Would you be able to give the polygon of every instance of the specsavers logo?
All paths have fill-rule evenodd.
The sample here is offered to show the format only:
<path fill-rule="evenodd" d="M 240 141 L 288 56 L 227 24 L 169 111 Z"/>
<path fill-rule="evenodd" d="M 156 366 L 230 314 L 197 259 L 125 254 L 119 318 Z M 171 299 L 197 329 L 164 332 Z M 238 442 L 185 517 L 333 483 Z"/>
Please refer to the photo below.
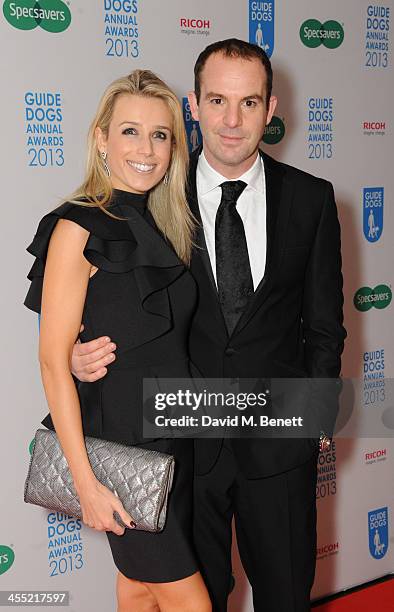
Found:
<path fill-rule="evenodd" d="M 15 1 L 9 0 L 5 0 L 3 7 L 3 14 L 7 21 L 14 27 L 21 30 L 31 30 L 39 26 L 43 29 L 49 32 L 56 33 L 62 32 L 68 28 L 71 22 L 71 14 L 69 9 L 65 3 L 60 0 L 19 0 Z"/>
<path fill-rule="evenodd" d="M 285 125 L 283 120 L 277 116 L 273 116 L 270 123 L 265 127 L 264 134 L 262 139 L 265 144 L 276 144 L 280 142 L 283 138 L 285 134 Z"/>
<path fill-rule="evenodd" d="M 14 561 L 15 555 L 13 551 L 10 547 L 4 545 L 0 545 L 0 575 L 6 572 L 12 565 Z"/>
<path fill-rule="evenodd" d="M 300 30 L 300 37 L 305 46 L 312 48 L 316 48 L 322 44 L 327 48 L 333 49 L 339 47 L 342 43 L 344 39 L 344 31 L 342 25 L 336 21 L 332 20 L 327 21 L 323 24 L 319 21 L 315 19 L 309 19 L 302 24 Z"/>
<path fill-rule="evenodd" d="M 391 303 L 392 297 L 392 293 L 391 288 L 386 285 L 382 284 L 372 289 L 369 287 L 362 287 L 355 293 L 354 300 L 354 305 L 358 311 L 367 311 L 374 307 L 378 309 L 384 309 Z"/>

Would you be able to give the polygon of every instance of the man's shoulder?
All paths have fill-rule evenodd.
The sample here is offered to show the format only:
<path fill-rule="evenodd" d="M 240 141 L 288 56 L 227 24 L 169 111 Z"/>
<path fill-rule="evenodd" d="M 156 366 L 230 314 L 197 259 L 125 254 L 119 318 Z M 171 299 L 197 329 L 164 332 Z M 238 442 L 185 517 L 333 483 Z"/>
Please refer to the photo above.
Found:
<path fill-rule="evenodd" d="M 321 189 L 326 189 L 330 182 L 324 178 L 316 176 L 296 167 L 277 160 L 264 152 L 262 153 L 265 169 L 272 170 L 281 173 L 288 181 L 293 182 L 297 185 L 302 186 L 314 187 Z"/>

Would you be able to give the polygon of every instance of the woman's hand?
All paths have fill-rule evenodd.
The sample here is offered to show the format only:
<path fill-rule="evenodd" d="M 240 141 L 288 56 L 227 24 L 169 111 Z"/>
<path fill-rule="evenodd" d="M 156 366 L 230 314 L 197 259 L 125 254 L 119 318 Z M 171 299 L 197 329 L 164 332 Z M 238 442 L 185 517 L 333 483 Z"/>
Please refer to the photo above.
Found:
<path fill-rule="evenodd" d="M 122 521 L 131 528 L 135 528 L 135 524 L 132 518 L 125 510 L 119 498 L 97 480 L 97 479 L 84 486 L 82 490 L 77 490 L 81 505 L 83 517 L 83 522 L 87 525 L 99 531 L 111 531 L 118 535 L 123 535 L 125 528 L 119 525 L 112 514 L 116 511 L 119 515 Z"/>

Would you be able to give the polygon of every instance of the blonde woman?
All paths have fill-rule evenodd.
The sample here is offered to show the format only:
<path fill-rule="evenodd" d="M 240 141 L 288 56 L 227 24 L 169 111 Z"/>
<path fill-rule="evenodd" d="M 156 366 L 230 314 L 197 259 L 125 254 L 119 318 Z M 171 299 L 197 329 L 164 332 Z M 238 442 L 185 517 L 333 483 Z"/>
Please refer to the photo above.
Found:
<path fill-rule="evenodd" d="M 142 381 L 144 377 L 186 377 L 190 375 L 187 348 L 187 336 L 196 298 L 195 284 L 188 270 L 192 246 L 193 221 L 186 202 L 185 187 L 188 155 L 180 105 L 173 92 L 151 71 L 135 70 L 128 76 L 117 80 L 105 91 L 89 133 L 86 179 L 70 200 L 43 218 L 29 251 L 37 258 L 29 276 L 32 282 L 25 304 L 41 314 L 40 345 L 39 351 L 42 377 L 50 412 L 42 424 L 55 428 L 67 459 L 82 506 L 84 523 L 107 534 L 118 573 L 117 584 L 118 611 L 208 612 L 212 607 L 196 563 L 192 544 L 191 523 L 193 460 L 193 441 L 185 439 L 146 441 L 142 436 Z M 176 459 L 175 482 L 170 496 L 166 527 L 159 535 L 133 530 L 134 524 L 116 496 L 97 481 L 90 466 L 84 444 L 84 434 L 171 453 Z M 83 320 L 83 342 L 107 333 L 118 350 L 116 362 L 108 364 L 108 375 L 95 383 L 79 383 L 77 390 L 70 369 L 70 357 Z M 121 528 L 114 519 L 114 511 L 118 512 L 128 529 Z"/>

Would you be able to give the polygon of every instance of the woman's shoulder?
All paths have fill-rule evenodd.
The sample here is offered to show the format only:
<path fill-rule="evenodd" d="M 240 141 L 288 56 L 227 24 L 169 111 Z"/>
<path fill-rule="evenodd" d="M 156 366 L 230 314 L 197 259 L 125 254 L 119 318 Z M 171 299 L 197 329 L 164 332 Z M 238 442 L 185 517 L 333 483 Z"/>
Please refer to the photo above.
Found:
<path fill-rule="evenodd" d="M 90 233 L 83 250 L 84 257 L 94 266 L 107 272 L 116 273 L 123 273 L 132 269 L 136 264 L 134 253 L 137 247 L 137 243 L 126 221 L 109 215 L 98 207 L 71 202 L 65 202 L 48 213 L 41 219 L 33 240 L 27 248 L 28 252 L 36 258 L 28 275 L 31 285 L 25 301 L 25 306 L 40 313 L 41 303 L 42 285 L 48 249 L 52 234 L 59 220 L 64 219 L 75 222 Z"/>
<path fill-rule="evenodd" d="M 39 224 L 38 233 L 47 226 L 52 230 L 54 226 L 59 219 L 66 219 L 75 222 L 90 233 L 108 240 L 125 239 L 129 236 L 130 230 L 124 220 L 115 217 L 113 212 L 109 214 L 97 206 L 91 205 L 89 203 L 81 201 L 80 203 L 76 202 L 65 202 L 45 215 Z"/>

